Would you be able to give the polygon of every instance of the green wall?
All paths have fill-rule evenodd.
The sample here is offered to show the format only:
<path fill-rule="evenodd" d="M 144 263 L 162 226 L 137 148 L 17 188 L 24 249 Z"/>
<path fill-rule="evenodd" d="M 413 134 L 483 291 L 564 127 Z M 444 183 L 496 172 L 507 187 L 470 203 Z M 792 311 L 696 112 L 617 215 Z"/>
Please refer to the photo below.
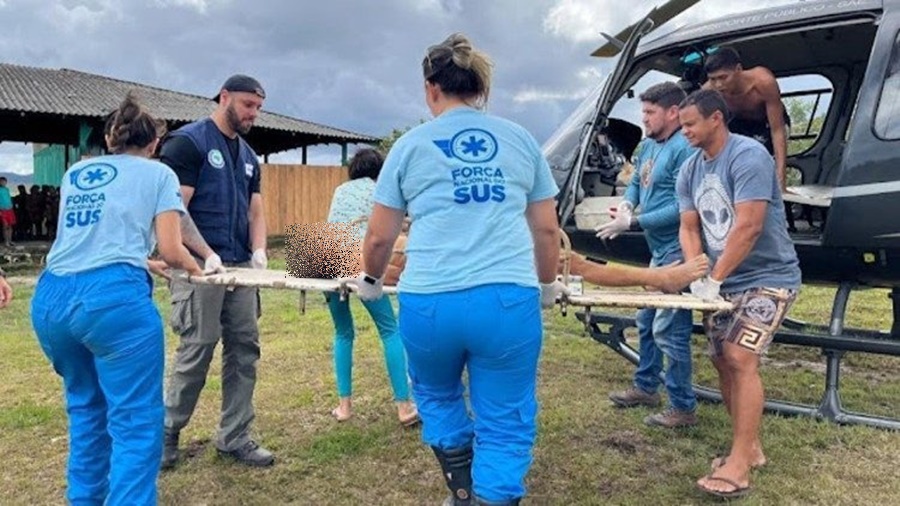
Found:
<path fill-rule="evenodd" d="M 85 123 L 81 123 L 79 130 L 79 146 L 50 145 L 43 149 L 33 154 L 33 165 L 34 169 L 33 184 L 59 187 L 64 174 L 68 167 L 81 160 L 83 155 L 101 155 L 101 148 L 97 146 L 89 146 L 88 141 L 92 128 Z M 68 164 L 66 164 L 66 151 L 68 147 Z"/>

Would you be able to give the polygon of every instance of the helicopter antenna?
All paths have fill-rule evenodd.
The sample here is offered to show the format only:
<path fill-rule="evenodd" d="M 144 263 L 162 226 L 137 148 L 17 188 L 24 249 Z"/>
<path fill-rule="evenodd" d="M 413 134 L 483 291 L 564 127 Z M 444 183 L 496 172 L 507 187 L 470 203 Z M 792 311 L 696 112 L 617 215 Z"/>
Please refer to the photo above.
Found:
<path fill-rule="evenodd" d="M 654 9 L 651 18 L 653 24 L 650 28 L 647 33 L 659 27 L 699 2 L 701 0 L 670 0 L 663 5 Z M 608 42 L 590 54 L 596 57 L 608 57 L 617 56 L 624 46 L 624 41 L 628 39 L 632 33 L 637 27 L 637 22 L 624 29 L 614 36 L 611 36 L 605 33 L 600 33 Z"/>

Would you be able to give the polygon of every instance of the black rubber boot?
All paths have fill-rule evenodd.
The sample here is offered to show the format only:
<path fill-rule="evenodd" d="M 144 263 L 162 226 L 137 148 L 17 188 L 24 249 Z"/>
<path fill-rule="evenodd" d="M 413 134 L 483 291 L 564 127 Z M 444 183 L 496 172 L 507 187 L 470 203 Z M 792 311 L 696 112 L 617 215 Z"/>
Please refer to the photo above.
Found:
<path fill-rule="evenodd" d="M 476 497 L 474 500 L 473 505 L 478 506 L 518 506 L 520 502 L 520 498 L 503 501 L 487 501 Z"/>
<path fill-rule="evenodd" d="M 179 441 L 179 433 L 175 432 L 176 433 L 164 432 L 164 443 L 163 454 L 160 467 L 163 470 L 171 469 L 174 468 L 179 458 L 179 451 L 178 447 Z"/>
<path fill-rule="evenodd" d="M 475 504 L 472 499 L 472 484 L 471 471 L 473 452 L 471 446 L 460 448 L 443 450 L 436 447 L 432 448 L 441 466 L 447 485 L 451 492 L 451 497 L 444 502 L 444 506 L 471 506 Z"/>

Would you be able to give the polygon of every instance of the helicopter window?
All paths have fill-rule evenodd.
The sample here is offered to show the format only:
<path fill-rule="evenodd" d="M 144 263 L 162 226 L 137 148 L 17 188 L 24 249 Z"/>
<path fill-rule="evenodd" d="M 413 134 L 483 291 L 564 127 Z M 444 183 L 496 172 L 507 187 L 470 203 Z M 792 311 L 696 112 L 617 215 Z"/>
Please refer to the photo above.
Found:
<path fill-rule="evenodd" d="M 788 156 L 800 154 L 810 149 L 816 142 L 820 134 L 831 105 L 833 94 L 833 85 L 826 77 L 816 74 L 807 74 L 779 78 L 778 82 L 782 93 L 782 101 L 790 121 L 790 129 L 788 141 Z"/>
<path fill-rule="evenodd" d="M 875 117 L 874 129 L 877 136 L 883 139 L 890 140 L 900 139 L 900 36 L 898 36 L 893 49 L 886 78 L 884 82 Z"/>

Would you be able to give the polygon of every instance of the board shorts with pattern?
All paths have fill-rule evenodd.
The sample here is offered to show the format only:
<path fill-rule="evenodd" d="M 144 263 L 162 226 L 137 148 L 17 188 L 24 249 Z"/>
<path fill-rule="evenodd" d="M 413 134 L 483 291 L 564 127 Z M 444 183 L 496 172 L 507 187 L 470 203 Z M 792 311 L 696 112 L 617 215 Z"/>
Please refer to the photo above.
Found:
<path fill-rule="evenodd" d="M 732 343 L 758 355 L 764 354 L 771 343 L 775 333 L 786 316 L 797 295 L 797 290 L 778 288 L 754 288 L 743 292 L 723 294 L 723 298 L 735 305 L 733 310 L 716 312 L 705 316 L 703 320 L 704 328 L 709 339 L 709 353 L 712 358 L 723 356 L 725 342 Z"/>

